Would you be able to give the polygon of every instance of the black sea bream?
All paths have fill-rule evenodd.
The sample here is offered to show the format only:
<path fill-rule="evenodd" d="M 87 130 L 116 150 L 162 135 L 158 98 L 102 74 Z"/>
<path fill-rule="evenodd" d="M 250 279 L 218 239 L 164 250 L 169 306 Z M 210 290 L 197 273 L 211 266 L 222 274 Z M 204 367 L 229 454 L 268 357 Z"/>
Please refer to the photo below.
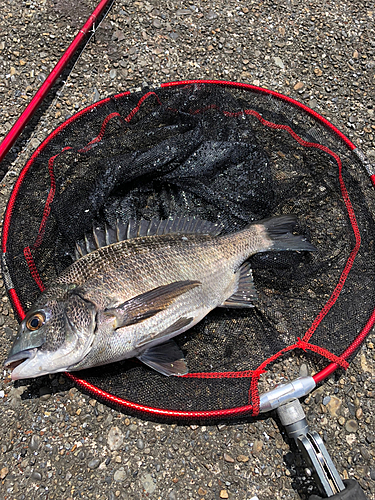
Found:
<path fill-rule="evenodd" d="M 154 219 L 150 222 L 118 224 L 116 230 L 94 230 L 94 242 L 78 245 L 80 257 L 61 274 L 37 300 L 22 322 L 5 366 L 10 369 L 13 380 L 34 377 L 56 372 L 80 370 L 134 357 L 161 373 L 168 375 L 182 375 L 188 371 L 182 352 L 171 339 L 192 327 L 216 307 L 252 307 L 256 295 L 250 265 L 247 260 L 255 253 L 275 250 L 312 251 L 316 248 L 301 236 L 291 234 L 296 222 L 294 216 L 287 215 L 273 218 L 252 224 L 235 233 L 219 236 L 220 228 L 215 224 L 191 218 L 178 217 L 164 221 Z"/>

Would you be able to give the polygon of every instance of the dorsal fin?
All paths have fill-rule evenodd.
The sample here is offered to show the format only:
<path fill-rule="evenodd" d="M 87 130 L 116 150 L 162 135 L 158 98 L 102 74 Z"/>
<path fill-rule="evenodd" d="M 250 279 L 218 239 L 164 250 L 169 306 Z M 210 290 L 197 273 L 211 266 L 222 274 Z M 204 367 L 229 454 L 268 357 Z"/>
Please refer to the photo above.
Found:
<path fill-rule="evenodd" d="M 129 239 L 158 235 L 171 234 L 205 234 L 213 236 L 217 236 L 221 232 L 222 228 L 219 224 L 206 221 L 194 217 L 182 216 L 177 216 L 162 220 L 153 218 L 149 221 L 143 219 L 138 222 L 131 218 L 126 224 L 117 220 L 115 229 L 110 228 L 106 224 L 104 229 L 97 227 L 93 227 L 92 235 L 85 235 L 84 240 L 76 243 L 75 255 L 77 259 L 95 250 L 108 245 Z"/>

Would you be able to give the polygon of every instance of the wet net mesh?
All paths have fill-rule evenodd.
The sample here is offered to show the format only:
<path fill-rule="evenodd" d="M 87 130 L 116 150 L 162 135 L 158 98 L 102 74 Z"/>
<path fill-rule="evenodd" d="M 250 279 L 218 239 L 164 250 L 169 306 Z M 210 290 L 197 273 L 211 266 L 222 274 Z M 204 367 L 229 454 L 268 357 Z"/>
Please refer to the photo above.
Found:
<path fill-rule="evenodd" d="M 339 357 L 366 324 L 374 308 L 375 260 L 372 237 L 375 233 L 371 196 L 371 184 L 360 161 L 339 136 L 300 107 L 270 94 L 239 86 L 196 83 L 140 90 L 111 97 L 78 114 L 58 128 L 34 154 L 21 175 L 8 212 L 8 230 L 3 264 L 8 286 L 14 290 L 24 310 L 28 309 L 41 291 L 72 261 L 75 243 L 95 225 L 114 225 L 116 220 L 166 218 L 172 215 L 190 215 L 221 224 L 224 232 L 233 232 L 256 220 L 282 214 L 297 214 L 300 231 L 318 248 L 317 253 L 275 252 L 252 256 L 251 263 L 259 298 L 253 310 L 216 309 L 193 328 L 176 339 L 186 356 L 190 372 L 187 377 L 167 378 L 132 360 L 75 373 L 78 377 L 117 397 L 151 407 L 185 411 L 211 411 L 257 404 L 257 381 L 261 372 L 280 354 L 301 348 L 345 365 Z"/>

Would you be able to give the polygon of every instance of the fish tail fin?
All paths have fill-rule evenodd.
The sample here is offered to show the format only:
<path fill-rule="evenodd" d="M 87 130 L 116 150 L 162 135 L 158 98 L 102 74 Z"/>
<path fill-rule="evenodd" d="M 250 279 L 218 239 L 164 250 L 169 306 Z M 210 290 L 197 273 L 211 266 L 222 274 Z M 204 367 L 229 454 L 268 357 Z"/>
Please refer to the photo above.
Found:
<path fill-rule="evenodd" d="M 265 228 L 267 237 L 271 240 L 272 244 L 271 250 L 278 251 L 290 250 L 293 251 L 315 251 L 318 249 L 304 237 L 305 236 L 292 234 L 292 232 L 297 225 L 297 219 L 295 215 L 283 215 L 263 220 L 258 223 Z"/>

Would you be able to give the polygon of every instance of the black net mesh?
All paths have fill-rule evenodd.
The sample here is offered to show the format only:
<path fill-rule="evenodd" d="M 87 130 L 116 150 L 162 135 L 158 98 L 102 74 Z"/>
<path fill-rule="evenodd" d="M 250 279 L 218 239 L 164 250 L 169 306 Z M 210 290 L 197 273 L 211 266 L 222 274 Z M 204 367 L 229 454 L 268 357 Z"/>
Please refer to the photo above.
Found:
<path fill-rule="evenodd" d="M 75 244 L 95 224 L 113 226 L 116 220 L 166 218 L 172 215 L 191 215 L 222 224 L 224 232 L 233 232 L 256 220 L 276 215 L 294 213 L 299 219 L 299 231 L 306 235 L 319 250 L 314 253 L 282 252 L 256 255 L 250 259 L 260 300 L 252 311 L 216 309 L 191 330 L 176 339 L 186 356 L 190 372 L 223 373 L 205 378 L 166 378 L 137 363 L 125 361 L 76 374 L 91 383 L 122 398 L 149 406 L 188 411 L 208 411 L 252 404 L 251 377 L 232 373 L 256 370 L 260 364 L 301 338 L 338 356 L 349 346 L 367 322 L 374 308 L 375 260 L 373 249 L 374 219 L 370 204 L 371 183 L 363 171 L 361 163 L 339 136 L 301 108 L 274 96 L 241 87 L 200 83 L 145 90 L 112 97 L 95 105 L 55 131 L 29 163 L 18 192 L 14 197 L 7 242 L 6 263 L 14 288 L 23 307 L 27 310 L 39 294 L 41 283 L 45 286 L 71 262 Z M 347 189 L 351 204 L 345 199 Z"/>

